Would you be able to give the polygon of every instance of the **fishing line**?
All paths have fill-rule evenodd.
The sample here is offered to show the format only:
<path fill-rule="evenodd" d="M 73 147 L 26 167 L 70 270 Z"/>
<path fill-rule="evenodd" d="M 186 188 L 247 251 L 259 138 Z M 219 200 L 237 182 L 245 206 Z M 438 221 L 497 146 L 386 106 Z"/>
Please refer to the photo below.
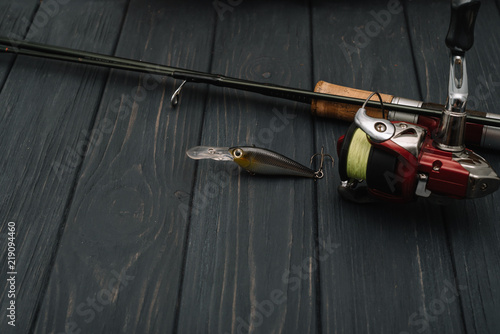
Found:
<path fill-rule="evenodd" d="M 347 157 L 346 166 L 347 174 L 349 178 L 360 180 L 366 180 L 366 174 L 371 147 L 371 145 L 367 138 L 366 134 L 362 130 L 358 128 L 354 133 L 352 138 Z"/>

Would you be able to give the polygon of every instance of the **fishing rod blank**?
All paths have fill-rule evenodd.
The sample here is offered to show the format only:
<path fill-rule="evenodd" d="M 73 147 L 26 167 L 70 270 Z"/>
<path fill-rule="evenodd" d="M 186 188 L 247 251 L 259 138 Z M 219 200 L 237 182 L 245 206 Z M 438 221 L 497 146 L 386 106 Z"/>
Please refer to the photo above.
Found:
<path fill-rule="evenodd" d="M 365 102 L 364 98 L 316 92 L 270 84 L 266 84 L 224 76 L 146 62 L 82 51 L 32 42 L 16 40 L 5 37 L 0 37 L 1 52 L 25 55 L 97 66 L 115 69 L 119 69 L 165 76 L 189 82 L 209 84 L 217 86 L 252 92 L 268 96 L 286 99 L 309 104 L 318 101 L 332 102 L 360 106 Z M 386 110 L 439 118 L 442 111 L 428 106 L 431 104 L 424 104 L 420 106 L 391 103 L 393 101 L 384 103 Z M 500 127 L 500 119 L 471 114 L 467 117 L 468 122 L 493 127 Z M 322 116 L 336 118 L 335 111 L 329 109 L 327 113 L 323 111 Z M 375 101 L 368 101 L 367 107 L 378 108 L 379 104 Z M 182 87 L 178 88 L 172 97 L 174 105 Z"/>

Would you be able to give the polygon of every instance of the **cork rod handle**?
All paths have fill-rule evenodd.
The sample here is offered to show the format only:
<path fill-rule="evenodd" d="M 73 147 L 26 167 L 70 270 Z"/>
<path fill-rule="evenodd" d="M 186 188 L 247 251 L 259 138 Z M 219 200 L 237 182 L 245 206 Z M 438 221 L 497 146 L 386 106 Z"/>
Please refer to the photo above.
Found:
<path fill-rule="evenodd" d="M 312 113 L 321 117 L 325 117 L 334 118 L 347 121 L 352 122 L 356 113 L 360 106 L 350 104 L 327 101 L 313 100 L 311 107 Z M 315 92 L 357 98 L 366 99 L 372 92 L 342 86 L 333 84 L 323 81 L 319 81 L 315 87 Z M 382 113 L 380 108 L 367 108 L 367 114 L 372 117 L 382 118 Z M 394 96 L 387 94 L 381 94 L 384 103 L 391 103 Z M 370 100 L 378 101 L 378 96 L 373 96 Z"/>

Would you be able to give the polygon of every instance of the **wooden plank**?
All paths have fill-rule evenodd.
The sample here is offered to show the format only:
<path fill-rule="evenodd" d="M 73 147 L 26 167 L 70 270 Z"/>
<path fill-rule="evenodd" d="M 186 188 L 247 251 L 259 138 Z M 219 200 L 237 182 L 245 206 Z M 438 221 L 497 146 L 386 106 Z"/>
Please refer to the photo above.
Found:
<path fill-rule="evenodd" d="M 71 197 L 74 179 L 78 171 L 79 154 L 74 155 L 81 142 L 85 142 L 86 135 L 82 132 L 90 128 L 109 71 L 18 56 L 0 95 L 0 149 L 2 153 L 1 210 L 2 233 L 6 233 L 6 223 L 13 220 L 16 224 L 16 306 L 16 328 L 6 325 L 6 306 L 9 301 L 6 293 L 8 285 L 2 283 L 1 302 L 2 332 L 28 332 L 37 314 L 37 310 L 42 299 L 51 269 L 51 263 L 58 247 L 60 229 L 64 224 L 66 206 Z M 47 7 L 41 6 L 33 19 L 37 29 L 30 29 L 28 35 L 30 40 L 84 49 L 95 48 L 105 53 L 112 53 L 126 1 L 117 1 L 112 4 L 99 2 L 72 2 L 60 6 L 48 16 Z M 69 160 L 75 163 L 62 173 L 53 170 L 57 163 L 67 164 Z M 7 262 L 1 260 L 2 281 L 7 273 Z M 30 11 L 27 6 L 20 14 L 31 20 Z M 7 247 L 3 243 L 0 252 L 2 259 L 6 258 Z M 6 16 L 11 20 L 16 20 L 12 11 Z M 14 23 L 9 26 L 18 27 L 19 23 Z M 17 17 L 22 23 L 24 17 Z"/>
<path fill-rule="evenodd" d="M 366 205 L 354 204 L 341 199 L 335 188 L 341 183 L 337 171 L 329 174 L 325 182 L 318 183 L 318 223 L 320 240 L 328 240 L 341 245 L 330 253 L 320 246 L 321 270 L 321 316 L 324 333 L 410 333 L 426 330 L 442 333 L 458 333 L 464 331 L 460 306 L 455 297 L 449 295 L 450 287 L 455 287 L 453 268 L 446 241 L 447 236 L 440 209 L 423 202 L 406 204 Z M 314 81 L 322 80 L 360 89 L 373 90 L 411 98 L 419 99 L 419 90 L 415 74 L 404 11 L 398 2 L 382 0 L 367 3 L 361 9 L 351 1 L 342 1 L 329 4 L 318 1 L 313 2 L 313 29 Z M 325 145 L 327 152 L 334 154 L 338 138 L 346 132 L 348 125 L 333 121 L 317 121 L 316 126 L 316 141 Z M 443 291 L 450 302 L 441 302 Z M 443 309 L 435 309 L 443 303 Z"/>
<path fill-rule="evenodd" d="M 174 90 L 173 80 L 113 70 L 103 96 L 93 132 L 103 140 L 91 150 L 85 160 L 69 213 L 66 227 L 35 332 L 60 332 L 105 333 L 127 332 L 132 333 L 173 332 L 184 255 L 183 251 L 188 225 L 180 202 L 191 190 L 196 165 L 184 156 L 187 149 L 198 144 L 207 90 L 203 86 L 189 85 L 184 89 L 177 110 L 171 110 L 169 104 L 170 96 Z M 132 0 L 129 7 L 116 53 L 118 56 L 204 71 L 209 71 L 215 15 L 211 4 Z"/>
<path fill-rule="evenodd" d="M 307 179 L 253 176 L 232 166 L 212 161 L 201 161 L 199 165 L 193 195 L 189 244 L 182 294 L 178 328 L 181 333 L 205 333 L 288 332 L 307 333 L 320 331 L 317 320 L 316 273 L 313 261 L 308 261 L 315 255 L 314 228 L 315 211 L 313 198 L 315 182 Z M 309 16 L 307 2 L 252 1 L 242 3 L 218 21 L 212 68 L 214 72 L 245 79 L 311 89 Z M 306 164 L 311 154 L 319 150 L 313 146 L 313 129 L 307 106 L 235 91 L 211 88 L 200 145 L 228 146 L 250 144 L 274 150 Z M 304 273 L 302 267 L 312 272 Z"/>
<path fill-rule="evenodd" d="M 498 204 L 500 200 L 500 193 L 497 192 L 490 196 L 472 201 L 457 202 L 443 208 L 447 231 L 449 237 L 458 284 L 466 289 L 461 297 L 465 326 L 468 333 L 496 333 L 500 331 L 498 304 L 500 300 L 500 292 L 497 288 L 500 283 L 500 262 L 498 256 L 500 252 L 500 228 L 498 224 L 500 215 Z M 448 17 L 449 9 L 448 4 L 437 1 L 426 1 L 417 5 L 408 1 L 408 9 L 410 20 L 412 42 L 415 46 L 415 57 L 422 90 L 426 99 L 443 103 L 446 99 L 448 71 L 448 51 L 444 43 L 444 37 L 448 28 L 448 22 L 441 17 Z M 498 93 L 500 82 L 499 52 L 500 48 L 500 38 L 496 33 L 500 28 L 500 16 L 497 6 L 492 2 L 482 1 L 476 25 L 474 46 L 466 55 L 467 60 L 469 84 L 469 108 L 498 114 Z M 500 172 L 500 157 L 497 151 L 475 150 L 485 157 L 497 172 Z"/>
<path fill-rule="evenodd" d="M 23 39 L 26 34 L 27 34 L 31 20 L 38 7 L 38 1 L 34 0 L 25 0 L 13 2 L 12 1 L 2 0 L 0 3 L 0 34 L 3 36 L 7 36 L 11 38 L 18 38 Z M 0 87 L 3 87 L 6 79 L 12 67 L 15 57 L 14 55 L 8 54 L 0 54 Z"/>

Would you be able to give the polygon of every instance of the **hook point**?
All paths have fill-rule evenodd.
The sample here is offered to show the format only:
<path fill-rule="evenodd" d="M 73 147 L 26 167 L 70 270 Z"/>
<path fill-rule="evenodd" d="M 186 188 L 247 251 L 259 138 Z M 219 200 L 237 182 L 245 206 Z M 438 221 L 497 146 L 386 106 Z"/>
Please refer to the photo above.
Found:
<path fill-rule="evenodd" d="M 171 97 L 170 103 L 171 101 L 171 107 L 174 108 L 177 106 L 179 100 L 179 96 L 181 92 L 184 85 L 186 84 L 187 80 L 184 80 L 180 85 L 174 92 Z"/>

